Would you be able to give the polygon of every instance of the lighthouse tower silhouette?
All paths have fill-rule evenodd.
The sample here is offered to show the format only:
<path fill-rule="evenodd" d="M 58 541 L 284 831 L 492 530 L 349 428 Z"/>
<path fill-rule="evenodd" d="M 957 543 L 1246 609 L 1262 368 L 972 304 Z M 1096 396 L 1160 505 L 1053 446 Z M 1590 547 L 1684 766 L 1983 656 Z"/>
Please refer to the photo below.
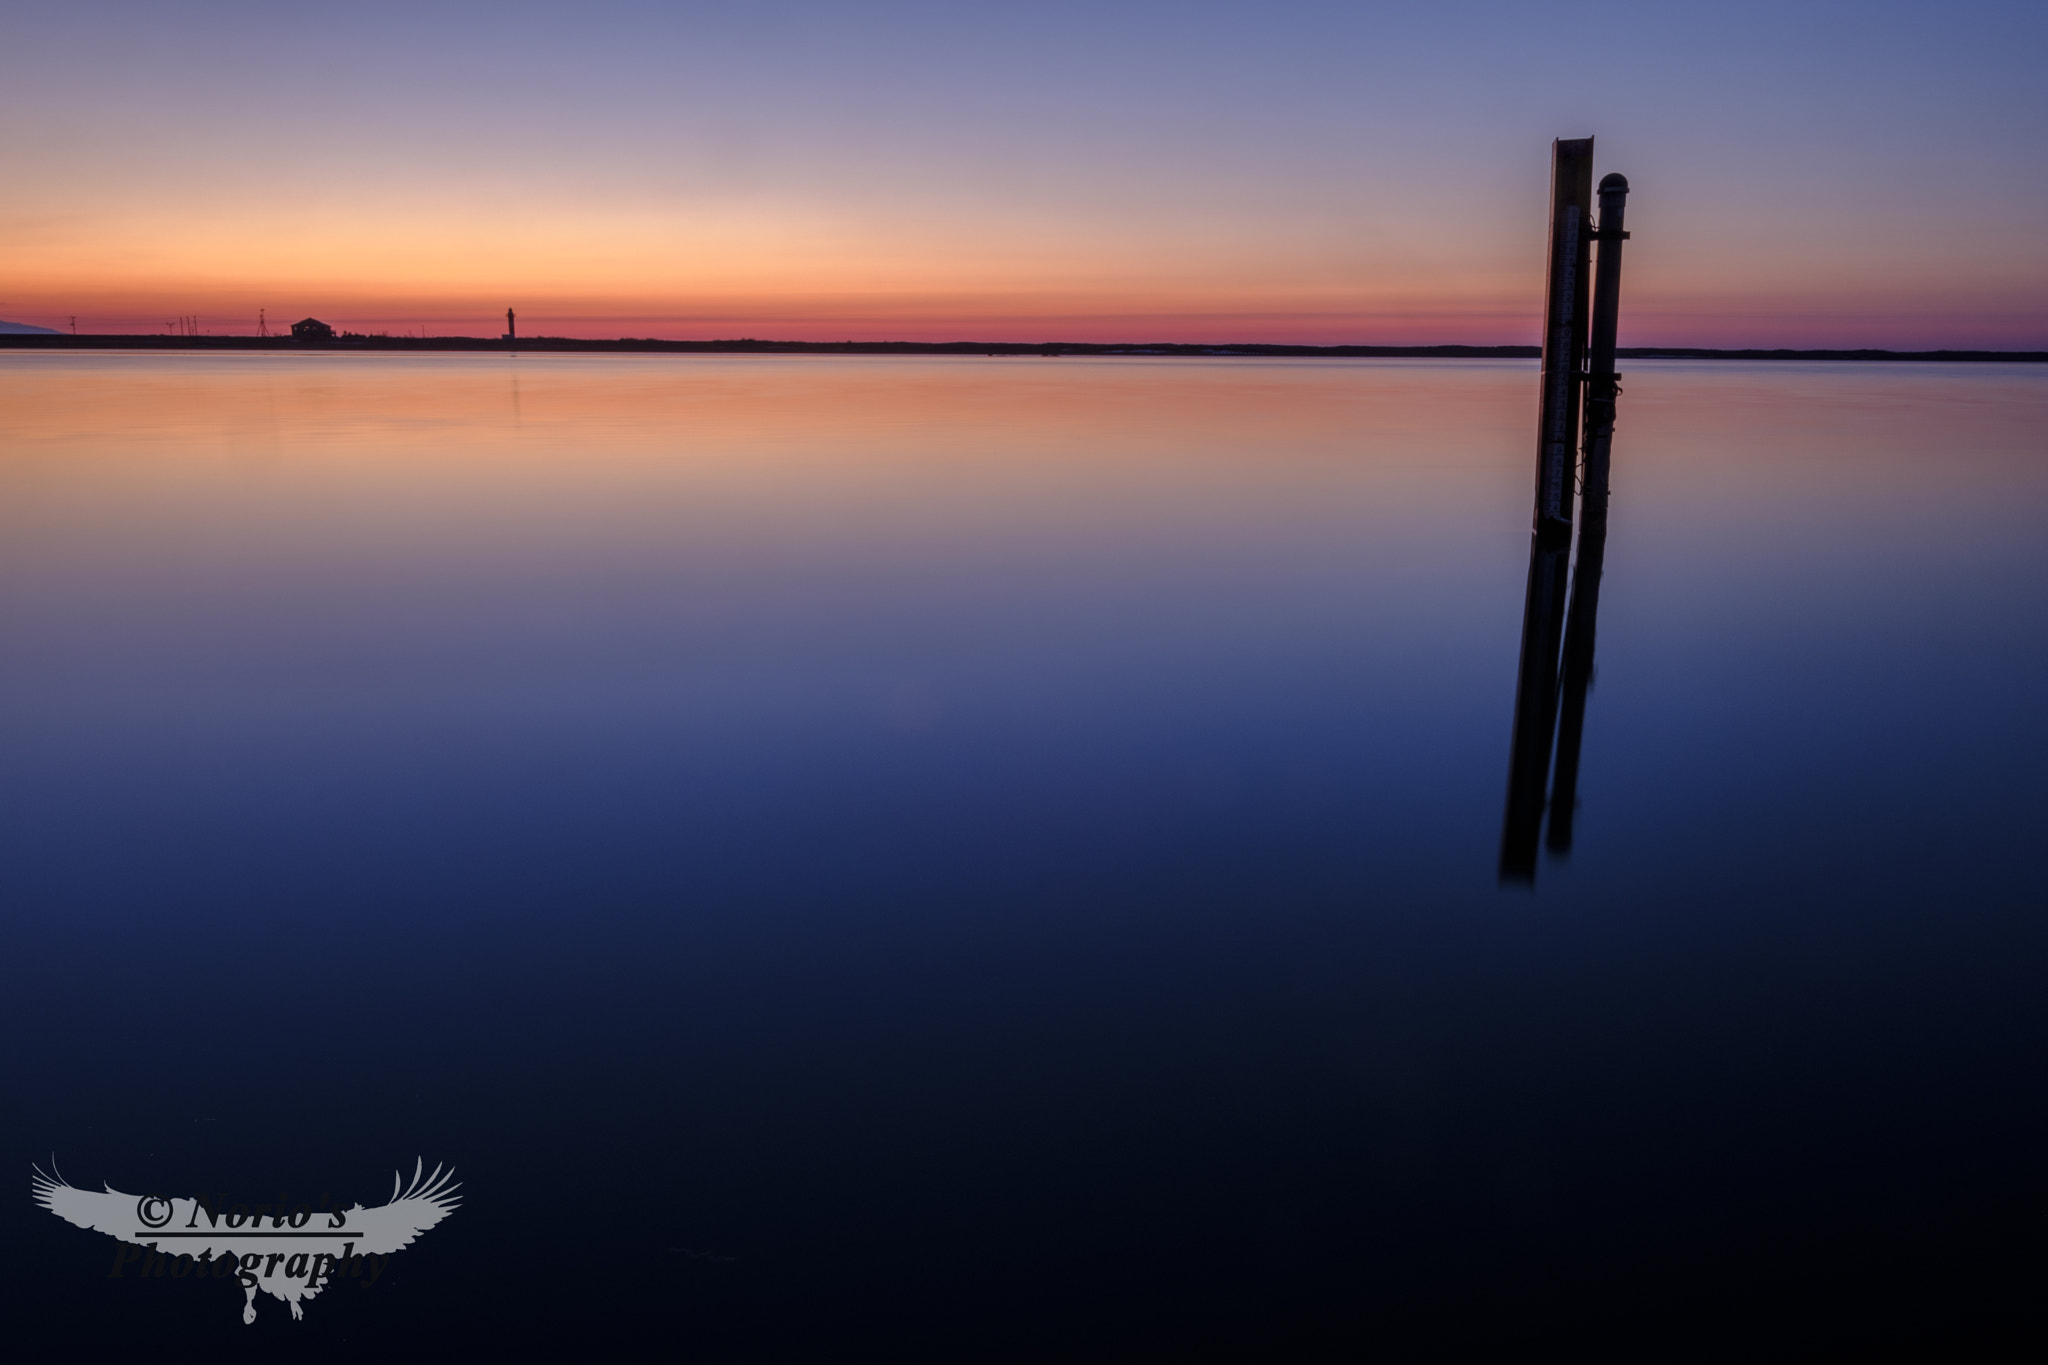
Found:
<path fill-rule="evenodd" d="M 516 331 L 514 310 L 508 307 L 506 314 L 507 322 L 507 332 L 500 338 L 507 341 L 516 340 Z"/>

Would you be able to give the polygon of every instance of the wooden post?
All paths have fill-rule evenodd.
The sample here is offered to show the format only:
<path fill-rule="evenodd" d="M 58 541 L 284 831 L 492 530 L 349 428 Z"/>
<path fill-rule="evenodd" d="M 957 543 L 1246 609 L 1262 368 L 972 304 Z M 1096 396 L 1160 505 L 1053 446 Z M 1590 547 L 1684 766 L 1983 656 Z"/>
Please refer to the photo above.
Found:
<path fill-rule="evenodd" d="M 1558 715 L 1558 662 L 1568 580 L 1582 372 L 1586 349 L 1589 243 L 1593 138 L 1554 140 L 1549 248 L 1534 510 L 1507 798 L 1499 865 L 1501 881 L 1533 883 Z"/>
<path fill-rule="evenodd" d="M 1579 383 L 1587 347 L 1593 139 L 1557 139 L 1553 145 L 1553 181 L 1533 531 L 1546 542 L 1569 543 L 1572 522 L 1580 398 Z"/>

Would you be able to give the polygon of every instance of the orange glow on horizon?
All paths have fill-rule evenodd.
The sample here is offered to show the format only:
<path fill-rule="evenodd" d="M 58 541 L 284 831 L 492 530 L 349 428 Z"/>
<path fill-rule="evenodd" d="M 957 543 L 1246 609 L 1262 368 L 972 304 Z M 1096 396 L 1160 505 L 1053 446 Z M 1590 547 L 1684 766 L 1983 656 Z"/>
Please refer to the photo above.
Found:
<path fill-rule="evenodd" d="M 99 333 L 161 333 L 168 319 L 197 314 L 202 331 L 253 335 L 261 308 L 274 328 L 311 314 L 347 331 L 497 337 L 507 305 L 518 309 L 521 334 L 607 338 L 981 341 L 1261 342 L 1311 344 L 1535 344 L 1541 303 L 1541 227 L 1484 220 L 1432 233 L 1401 216 L 1380 225 L 1321 221 L 1256 225 L 1160 219 L 1123 226 L 1050 214 L 989 223 L 772 205 L 591 211 L 529 209 L 506 217 L 442 202 L 409 213 L 272 210 L 250 220 L 203 214 L 36 224 L 16 235 L 0 317 Z M 2048 346 L 2048 278 L 2018 281 L 1959 258 L 1938 271 L 1903 276 L 1876 256 L 1844 249 L 1828 261 L 1731 245 L 1707 225 L 1663 221 L 1654 199 L 1633 210 L 1623 312 L 1625 346 Z"/>

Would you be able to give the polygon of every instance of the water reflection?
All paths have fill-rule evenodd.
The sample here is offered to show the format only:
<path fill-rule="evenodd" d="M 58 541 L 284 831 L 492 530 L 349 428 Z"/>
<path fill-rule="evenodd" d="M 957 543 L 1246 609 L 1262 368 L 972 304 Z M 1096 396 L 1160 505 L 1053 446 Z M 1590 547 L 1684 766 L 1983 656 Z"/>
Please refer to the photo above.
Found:
<path fill-rule="evenodd" d="M 1546 845 L 1553 856 L 1564 856 L 1571 850 L 1586 696 L 1594 674 L 1595 633 L 1606 536 L 1605 507 L 1596 518 L 1589 507 L 1581 525 L 1578 561 L 1574 571 L 1571 600 L 1565 628 L 1561 674 L 1561 711 Z"/>
<path fill-rule="evenodd" d="M 1499 819 L 1514 568 L 1524 566 L 1529 365 L 520 356 L 516 428 L 505 357 L 18 355 L 0 362 L 0 1017 L 8 1140 L 115 1184 L 221 1175 L 267 1193 L 334 1170 L 372 1200 L 414 1145 L 478 1158 L 491 1191 L 370 1291 L 349 1343 L 399 1356 L 461 1324 L 485 1355 L 631 1358 L 686 1326 L 695 1359 L 968 1359 L 993 1340 L 1019 1358 L 1296 1359 L 1316 1352 L 1283 1334 L 1319 1313 L 1363 1325 L 1326 1357 L 1500 1356 L 1497 1325 L 1573 1347 L 1618 1304 L 1694 1303 L 1740 1350 L 1782 1291 L 1838 1264 L 1809 1322 L 1969 1321 L 1921 1270 L 2025 1306 L 2043 1192 L 2048 953 L 2035 860 L 2047 772 L 2048 374 L 2040 367 L 1649 364 L 1631 377 L 1624 516 L 1613 532 L 1582 858 L 1531 917 L 1473 866 Z M 1597 562 L 1582 510 L 1574 585 L 1564 555 L 1535 565 L 1523 867 L 1566 822 Z M 170 1300 L 125 1293 L 81 1231 L 39 1214 L 16 1261 L 41 1312 L 11 1335 L 109 1354 L 161 1342 Z M 242 1033 L 163 1028 L 220 976 Z M 503 1273 L 492 1248 L 549 1245 L 548 1278 Z M 614 1285 L 605 1315 L 535 1284 Z"/>
<path fill-rule="evenodd" d="M 1558 654 L 1569 561 L 1569 545 L 1552 546 L 1532 535 L 1527 584 L 1507 798 L 1500 858 L 1501 880 L 1533 883 L 1557 716 Z"/>
<path fill-rule="evenodd" d="M 1571 849 L 1586 701 L 1593 675 L 1596 625 L 1607 528 L 1605 497 L 1588 497 L 1582 510 L 1577 563 L 1572 567 L 1568 545 L 1552 546 L 1532 535 L 1499 874 L 1502 881 L 1533 885 L 1546 810 L 1550 816 L 1545 844 L 1553 856 L 1565 856 Z"/>

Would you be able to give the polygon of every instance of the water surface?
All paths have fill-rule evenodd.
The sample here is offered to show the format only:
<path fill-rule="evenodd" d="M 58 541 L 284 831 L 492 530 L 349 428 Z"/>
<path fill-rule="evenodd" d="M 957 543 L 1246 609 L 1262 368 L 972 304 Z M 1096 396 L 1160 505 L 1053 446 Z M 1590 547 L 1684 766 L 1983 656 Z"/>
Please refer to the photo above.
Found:
<path fill-rule="evenodd" d="M 395 1261 L 378 1289 L 239 1321 L 239 1294 L 106 1281 L 106 1241 L 17 1204 L 11 1279 L 43 1304 L 22 1332 L 123 1350 L 176 1335 L 211 1353 L 519 1350 L 708 1358 L 1075 1359 L 1462 1350 L 1833 1352 L 2037 1326 L 2048 938 L 2039 864 L 2048 740 L 2048 376 L 2037 366 L 1636 364 L 1626 379 L 1573 847 L 1521 887 L 1497 879 L 1524 591 L 1536 380 L 1533 364 L 1260 360 L 12 354 L 0 358 L 0 966 L 12 1150 L 94 1188 L 329 1189 L 372 1204 L 415 1153 L 461 1167 L 468 1204 Z"/>

